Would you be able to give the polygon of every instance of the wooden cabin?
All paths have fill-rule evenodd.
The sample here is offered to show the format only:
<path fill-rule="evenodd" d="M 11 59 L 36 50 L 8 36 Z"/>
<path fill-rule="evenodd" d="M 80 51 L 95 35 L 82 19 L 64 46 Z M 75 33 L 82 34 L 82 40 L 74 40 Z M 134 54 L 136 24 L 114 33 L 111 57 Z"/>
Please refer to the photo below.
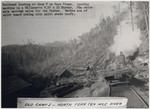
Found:
<path fill-rule="evenodd" d="M 28 97 L 28 96 L 32 90 L 30 90 L 32 85 L 31 84 L 16 76 L 10 76 L 8 77 L 2 78 L 2 107 L 5 108 L 11 107 L 12 108 L 17 107 L 17 97 Z"/>

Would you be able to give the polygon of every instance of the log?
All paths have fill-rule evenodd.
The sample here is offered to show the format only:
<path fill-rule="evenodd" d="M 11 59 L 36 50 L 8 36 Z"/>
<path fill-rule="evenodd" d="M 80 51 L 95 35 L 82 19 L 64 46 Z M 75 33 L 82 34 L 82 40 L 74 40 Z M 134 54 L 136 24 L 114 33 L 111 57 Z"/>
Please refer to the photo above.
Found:
<path fill-rule="evenodd" d="M 83 87 L 83 85 L 81 84 L 78 85 L 73 87 L 67 90 L 64 90 L 64 91 L 57 94 L 57 97 L 62 97 L 77 90 Z"/>
<path fill-rule="evenodd" d="M 70 88 L 75 87 L 73 86 L 77 84 L 75 83 L 70 83 L 64 86 L 62 86 L 50 91 L 52 95 L 62 92 L 64 90 L 66 90 Z"/>
<path fill-rule="evenodd" d="M 96 72 L 105 72 L 110 71 L 114 71 L 114 69 L 109 69 L 107 70 L 99 70 Z"/>
<path fill-rule="evenodd" d="M 124 82 L 120 82 L 110 83 L 109 85 L 111 86 L 123 84 L 128 84 L 129 82 L 130 81 L 126 81 Z"/>
<path fill-rule="evenodd" d="M 134 70 L 132 69 L 117 69 L 117 70 L 106 72 L 102 75 L 105 77 L 113 76 L 117 76 L 125 74 L 130 74 L 134 72 Z"/>
<path fill-rule="evenodd" d="M 50 92 L 52 92 L 56 90 L 67 86 L 67 84 L 63 85 L 59 85 L 51 89 Z"/>

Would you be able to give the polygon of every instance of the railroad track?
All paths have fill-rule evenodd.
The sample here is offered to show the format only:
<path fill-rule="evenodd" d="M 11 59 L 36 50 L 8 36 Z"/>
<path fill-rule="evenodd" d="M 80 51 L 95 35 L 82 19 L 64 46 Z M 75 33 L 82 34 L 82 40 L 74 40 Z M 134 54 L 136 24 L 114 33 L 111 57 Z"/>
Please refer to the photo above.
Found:
<path fill-rule="evenodd" d="M 110 70 L 106 70 L 102 71 L 105 72 L 104 75 L 105 78 L 108 83 L 109 83 L 110 87 L 110 96 L 113 97 L 124 97 L 128 98 L 128 102 L 127 107 L 130 108 L 148 108 L 149 106 L 148 98 L 144 93 L 140 91 L 140 89 L 134 86 L 134 82 L 135 83 L 140 85 L 142 83 L 144 85 L 142 82 L 143 81 L 136 80 L 134 77 L 135 69 L 131 69 L 132 68 L 128 69 L 122 69 Z"/>
<path fill-rule="evenodd" d="M 140 100 L 147 105 L 148 108 L 149 106 L 149 104 L 148 97 L 147 97 L 140 91 L 134 86 L 129 86 L 131 90 L 135 93 Z"/>
<path fill-rule="evenodd" d="M 133 85 L 128 85 L 129 82 L 127 81 L 128 82 L 123 82 L 113 83 L 111 80 L 110 84 L 110 88 L 111 88 L 110 92 L 110 96 L 113 97 L 124 97 L 128 98 L 128 102 L 127 107 L 130 108 L 148 108 L 149 106 L 148 97 L 147 97 L 137 88 Z"/>

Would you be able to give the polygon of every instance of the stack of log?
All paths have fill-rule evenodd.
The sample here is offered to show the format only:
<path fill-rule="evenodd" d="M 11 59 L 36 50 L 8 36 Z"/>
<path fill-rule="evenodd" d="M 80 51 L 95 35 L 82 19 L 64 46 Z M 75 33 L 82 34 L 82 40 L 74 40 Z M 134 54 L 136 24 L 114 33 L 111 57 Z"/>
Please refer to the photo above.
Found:
<path fill-rule="evenodd" d="M 83 85 L 79 83 L 75 82 L 74 83 L 70 83 L 61 85 L 59 85 L 50 90 L 50 92 L 53 96 L 54 95 L 58 97 L 62 97 L 77 90 L 83 87 Z"/>
<path fill-rule="evenodd" d="M 74 86 L 75 87 L 70 88 L 67 90 L 65 90 L 57 94 L 57 97 L 62 97 L 77 90 L 83 87 L 83 85 L 82 84 L 78 84 Z"/>

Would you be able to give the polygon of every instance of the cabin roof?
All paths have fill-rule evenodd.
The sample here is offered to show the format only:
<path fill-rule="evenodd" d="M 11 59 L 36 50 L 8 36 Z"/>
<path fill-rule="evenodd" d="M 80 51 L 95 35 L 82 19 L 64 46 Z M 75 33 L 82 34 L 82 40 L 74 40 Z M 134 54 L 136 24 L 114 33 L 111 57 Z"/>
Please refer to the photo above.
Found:
<path fill-rule="evenodd" d="M 8 77 L 2 78 L 2 94 L 5 95 L 10 93 L 15 92 L 17 91 L 25 88 L 31 86 L 31 84 L 16 76 L 10 76 L 12 77 Z"/>
<path fill-rule="evenodd" d="M 65 68 L 60 68 L 60 69 L 56 71 L 58 72 L 54 75 L 58 76 L 62 76 L 65 72 L 66 74 L 64 76 L 66 75 L 66 77 L 71 77 L 69 76 L 74 75 L 64 67 Z M 68 74 L 68 75 L 67 76 L 67 74 Z"/>
<path fill-rule="evenodd" d="M 65 67 L 59 67 L 61 68 L 57 69 L 56 74 L 54 75 L 59 76 L 67 69 Z"/>

